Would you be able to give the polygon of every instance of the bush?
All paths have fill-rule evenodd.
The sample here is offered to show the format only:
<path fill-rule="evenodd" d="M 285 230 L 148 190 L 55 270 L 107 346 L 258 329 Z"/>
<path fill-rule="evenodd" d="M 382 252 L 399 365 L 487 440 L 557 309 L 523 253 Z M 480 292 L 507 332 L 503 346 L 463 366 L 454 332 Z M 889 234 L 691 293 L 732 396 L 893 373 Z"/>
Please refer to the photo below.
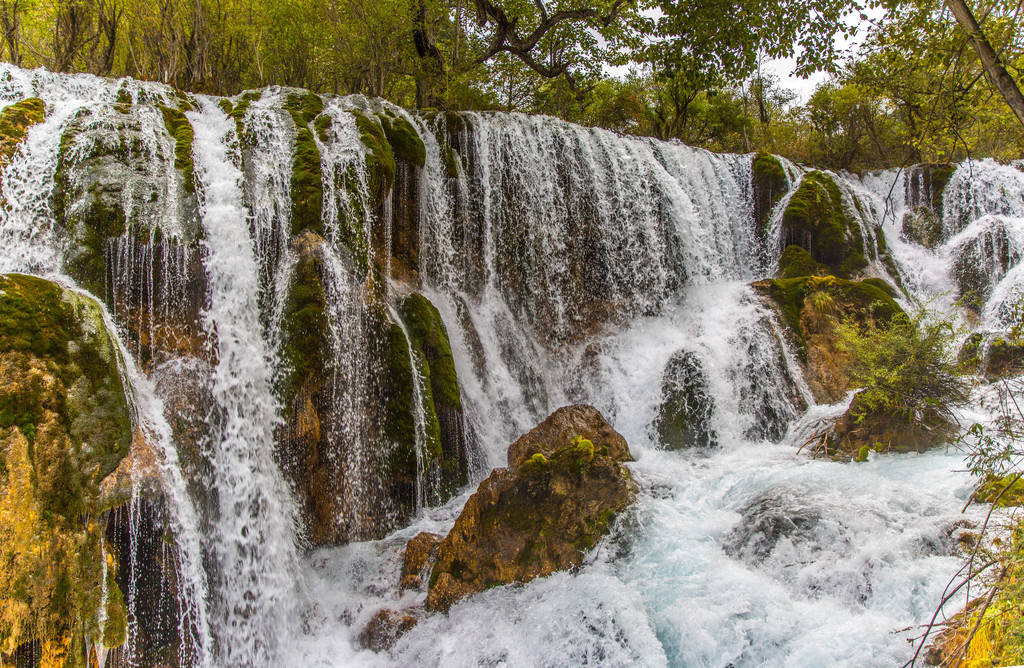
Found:
<path fill-rule="evenodd" d="M 909 315 L 898 311 L 887 321 L 862 323 L 856 319 L 848 319 L 836 327 L 837 348 L 850 356 L 849 374 L 854 385 L 863 386 L 856 402 L 861 419 L 867 414 L 885 414 L 913 425 L 934 424 L 936 420 L 950 424 L 956 423 L 955 409 L 967 402 L 970 392 L 970 384 L 953 352 L 954 346 L 962 337 L 957 327 L 948 320 L 923 307 Z"/>

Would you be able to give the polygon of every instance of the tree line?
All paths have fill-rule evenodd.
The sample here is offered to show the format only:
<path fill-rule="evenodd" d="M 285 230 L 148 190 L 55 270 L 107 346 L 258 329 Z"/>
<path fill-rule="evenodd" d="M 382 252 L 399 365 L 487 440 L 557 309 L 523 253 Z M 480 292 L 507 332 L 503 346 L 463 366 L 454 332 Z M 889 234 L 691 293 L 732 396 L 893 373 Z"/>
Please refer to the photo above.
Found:
<path fill-rule="evenodd" d="M 405 107 L 468 110 L 509 110 L 549 114 L 590 125 L 728 151 L 770 150 L 800 161 L 849 170 L 986 155 L 1007 158 L 1024 156 L 1024 101 L 1017 86 L 1024 61 L 1020 0 L 989 0 L 972 8 L 962 0 L 325 0 L 0 0 L 0 57 L 23 67 L 160 81 L 187 91 L 227 95 L 272 84 L 307 88 L 320 93 L 379 95 Z M 798 75 L 825 70 L 832 76 L 803 104 L 762 67 L 768 58 L 795 57 Z M 854 32 L 851 16 L 860 30 L 870 23 L 870 30 L 856 54 L 839 53 L 834 37 Z M 871 23 L 859 12 L 870 10 L 880 17 Z"/>

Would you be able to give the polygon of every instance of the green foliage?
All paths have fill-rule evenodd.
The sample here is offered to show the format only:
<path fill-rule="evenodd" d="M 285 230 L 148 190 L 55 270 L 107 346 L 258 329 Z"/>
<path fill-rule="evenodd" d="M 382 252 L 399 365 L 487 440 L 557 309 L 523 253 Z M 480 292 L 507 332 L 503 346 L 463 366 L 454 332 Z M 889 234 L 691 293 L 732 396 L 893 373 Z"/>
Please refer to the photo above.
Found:
<path fill-rule="evenodd" d="M 866 324 L 850 319 L 836 326 L 837 348 L 848 354 L 851 360 L 849 372 L 854 384 L 865 388 L 858 394 L 857 411 L 861 419 L 868 413 L 886 415 L 909 424 L 927 425 L 939 420 L 950 424 L 955 421 L 955 409 L 967 402 L 970 386 L 951 352 L 954 344 L 963 338 L 956 325 L 921 307 L 911 315 L 902 312 L 896 313 L 885 321 Z"/>

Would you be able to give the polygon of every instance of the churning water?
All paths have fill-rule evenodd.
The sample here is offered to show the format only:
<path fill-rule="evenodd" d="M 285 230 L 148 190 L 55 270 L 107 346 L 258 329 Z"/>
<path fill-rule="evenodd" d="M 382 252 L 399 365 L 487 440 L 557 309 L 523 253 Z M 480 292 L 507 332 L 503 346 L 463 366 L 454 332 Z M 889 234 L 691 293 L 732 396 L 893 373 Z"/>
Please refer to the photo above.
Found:
<path fill-rule="evenodd" d="M 799 450 L 811 421 L 843 408 L 815 405 L 775 317 L 747 284 L 772 274 L 779 249 L 778 211 L 765 239 L 755 233 L 750 156 L 725 155 L 515 114 L 463 114 L 457 128 L 445 114 L 427 118 L 388 108 L 417 127 L 427 148 L 425 167 L 417 170 L 421 292 L 437 306 L 450 335 L 469 434 L 474 434 L 470 486 L 441 508 L 418 507 L 413 523 L 380 540 L 303 552 L 294 499 L 272 456 L 283 404 L 274 387 L 280 368 L 282 303 L 295 265 L 287 241 L 294 137 L 283 90 L 269 89 L 251 103 L 243 118 L 249 135 L 244 156 L 234 122 L 213 99 L 199 99 L 190 112 L 206 302 L 200 305 L 200 326 L 213 351 L 203 372 L 215 406 L 204 418 L 211 499 L 192 501 L 169 443 L 164 474 L 181 561 L 192 647 L 185 660 L 202 665 L 302 666 L 409 665 L 884 666 L 905 662 L 959 561 L 955 545 L 971 483 L 955 450 L 905 455 L 875 455 L 859 466 L 811 459 Z M 476 483 L 503 462 L 507 445 L 559 406 L 579 402 L 595 404 L 627 439 L 637 461 L 630 466 L 642 489 L 638 500 L 578 571 L 484 592 L 441 614 L 427 615 L 386 654 L 359 649 L 357 634 L 378 609 L 422 606 L 422 595 L 398 590 L 404 542 L 421 530 L 446 533 Z M 958 167 L 945 194 L 942 239 L 932 251 L 902 239 L 902 216 L 919 203 L 905 173 L 837 176 L 846 206 L 862 225 L 866 246 L 884 234 L 904 284 L 915 298 L 941 298 L 957 289 L 956 261 L 969 252 L 984 275 L 983 328 L 998 329 L 1008 301 L 1024 284 L 1018 263 L 1024 247 L 1024 174 L 1013 168 L 978 161 Z M 33 128 L 1 177 L 0 269 L 62 276 L 66 240 L 58 233 L 50 201 L 63 133 L 88 108 L 99 120 L 124 89 L 140 102 L 129 111 L 141 130 L 165 139 L 137 142 L 138 159 L 159 165 L 161 199 L 181 200 L 171 142 L 146 100 L 175 105 L 173 92 L 160 86 L 4 68 L 0 73 L 0 97 L 7 103 L 35 94 L 47 101 L 47 120 Z M 350 389 L 373 381 L 361 303 L 364 276 L 349 266 L 338 221 L 358 215 L 369 247 L 373 230 L 391 232 L 391 208 L 373 216 L 363 143 L 349 110 L 377 103 L 358 98 L 327 98 L 325 132 L 316 135 L 324 181 L 324 243 L 319 250 L 329 307 L 333 373 Z M 662 399 L 665 370 L 680 354 L 697 361 L 706 377 L 716 448 L 666 452 L 653 426 Z M 359 465 L 369 460 L 361 407 L 368 397 L 358 389 L 335 397 L 338 433 L 352 440 L 353 494 L 375 483 Z M 170 440 L 157 385 L 142 377 L 133 384 L 153 430 Z M 172 239 L 188 226 L 174 220 L 154 222 Z M 161 263 L 180 283 L 186 262 Z M 350 522 L 369 512 L 353 499 Z M 786 164 L 795 189 L 803 170 Z"/>

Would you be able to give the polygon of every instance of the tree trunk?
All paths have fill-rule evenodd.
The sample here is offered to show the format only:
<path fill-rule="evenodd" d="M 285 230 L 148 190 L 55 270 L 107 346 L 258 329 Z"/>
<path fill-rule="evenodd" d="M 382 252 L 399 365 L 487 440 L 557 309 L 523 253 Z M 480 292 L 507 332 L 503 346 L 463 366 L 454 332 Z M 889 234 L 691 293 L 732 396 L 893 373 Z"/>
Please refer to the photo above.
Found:
<path fill-rule="evenodd" d="M 1013 111 L 1020 123 L 1024 126 L 1024 97 L 1013 78 L 1007 71 L 993 48 L 986 37 L 965 0 L 946 0 L 956 19 L 961 28 L 971 40 L 984 68 L 987 77 L 993 88 L 999 92 Z"/>

